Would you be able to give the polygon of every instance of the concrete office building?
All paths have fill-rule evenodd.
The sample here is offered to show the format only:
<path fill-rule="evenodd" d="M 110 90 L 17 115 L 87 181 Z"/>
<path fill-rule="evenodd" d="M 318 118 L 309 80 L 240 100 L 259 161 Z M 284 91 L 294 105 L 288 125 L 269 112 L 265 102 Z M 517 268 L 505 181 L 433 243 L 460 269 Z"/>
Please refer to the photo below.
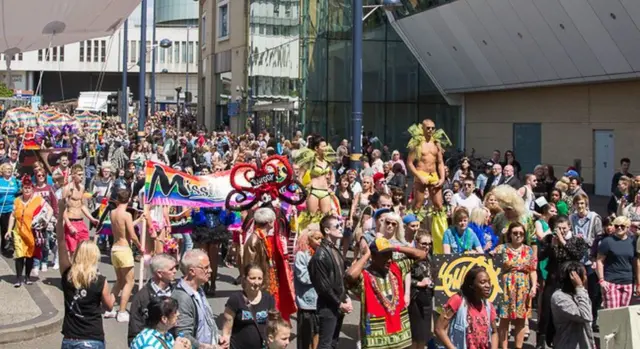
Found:
<path fill-rule="evenodd" d="M 637 134 L 640 129 L 640 16 L 640 2 L 626 0 L 592 1 L 536 0 L 458 0 L 454 1 L 408 1 L 393 13 L 393 26 L 450 104 L 460 106 L 464 133 L 464 146 L 468 149 L 475 148 L 480 155 L 489 156 L 493 149 L 513 149 L 525 171 L 530 172 L 537 163 L 553 164 L 557 175 L 576 162 L 581 164 L 581 174 L 588 186 L 593 185 L 596 194 L 609 195 L 611 179 L 622 157 L 632 158 L 632 173 L 640 171 L 640 159 L 635 157 L 640 149 Z M 438 7 L 429 6 L 435 3 L 444 3 Z"/>
<path fill-rule="evenodd" d="M 298 24 L 299 2 L 292 0 L 275 0 L 236 2 L 225 0 L 200 0 L 200 30 L 201 54 L 199 64 L 199 95 L 204 96 L 198 111 L 202 121 L 209 128 L 229 125 L 234 132 L 243 132 L 249 100 L 254 113 L 261 121 L 263 127 L 273 127 L 276 114 L 279 120 L 285 120 L 297 112 L 297 84 L 299 73 L 298 36 Z M 238 115 L 229 117 L 229 107 L 232 103 L 241 106 Z M 279 121 L 277 125 L 284 125 Z"/>

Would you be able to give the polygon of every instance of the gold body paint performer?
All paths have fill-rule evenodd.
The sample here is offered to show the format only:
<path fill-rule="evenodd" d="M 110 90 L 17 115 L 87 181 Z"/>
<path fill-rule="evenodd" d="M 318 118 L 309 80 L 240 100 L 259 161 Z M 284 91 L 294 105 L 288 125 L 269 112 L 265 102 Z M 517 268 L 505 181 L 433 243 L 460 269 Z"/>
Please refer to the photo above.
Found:
<path fill-rule="evenodd" d="M 335 197 L 331 185 L 335 183 L 334 173 L 332 167 L 336 160 L 336 153 L 329 144 L 320 136 L 315 136 L 311 138 L 308 147 L 301 149 L 295 157 L 294 161 L 305 173 L 303 177 L 303 184 L 307 189 L 309 194 L 306 201 L 306 210 L 299 215 L 298 222 L 298 229 L 301 230 L 311 223 L 319 223 L 323 216 L 335 210 Z"/>
<path fill-rule="evenodd" d="M 443 202 L 442 187 L 445 180 L 444 147 L 450 146 L 451 142 L 442 129 L 436 131 L 434 121 L 426 119 L 419 125 L 413 125 L 408 130 L 411 136 L 408 146 L 409 152 L 407 166 L 414 177 L 413 190 L 413 212 L 422 220 L 426 217 L 425 204 L 425 194 L 428 190 L 432 205 L 432 226 L 433 246 L 434 253 L 443 253 L 442 246 L 443 235 L 447 227 L 446 218 L 446 212 L 443 212 Z"/>

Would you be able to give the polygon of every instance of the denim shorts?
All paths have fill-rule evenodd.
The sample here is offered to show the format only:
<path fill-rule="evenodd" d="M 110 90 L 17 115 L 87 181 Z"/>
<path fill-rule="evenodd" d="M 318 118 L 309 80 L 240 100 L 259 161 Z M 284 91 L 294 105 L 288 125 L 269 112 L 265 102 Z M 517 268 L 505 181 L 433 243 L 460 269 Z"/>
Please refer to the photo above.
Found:
<path fill-rule="evenodd" d="M 67 339 L 63 339 L 61 349 L 105 349 L 105 344 L 103 341 L 93 340 L 85 340 Z"/>

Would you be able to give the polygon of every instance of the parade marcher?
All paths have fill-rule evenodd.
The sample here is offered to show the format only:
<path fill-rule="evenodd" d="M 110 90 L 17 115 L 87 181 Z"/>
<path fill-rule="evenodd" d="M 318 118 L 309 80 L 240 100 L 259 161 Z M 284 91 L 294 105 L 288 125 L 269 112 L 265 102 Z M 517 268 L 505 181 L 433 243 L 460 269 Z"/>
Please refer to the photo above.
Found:
<path fill-rule="evenodd" d="M 89 239 L 89 231 L 84 219 L 86 218 L 94 224 L 100 223 L 97 219 L 93 218 L 85 204 L 84 171 L 81 165 L 73 165 L 70 170 L 71 181 L 63 190 L 63 199 L 67 201 L 67 208 L 64 215 L 65 231 L 65 239 L 68 251 L 72 254 L 80 242 L 85 241 Z"/>
<path fill-rule="evenodd" d="M 45 242 L 40 232 L 34 231 L 34 224 L 42 219 L 46 222 L 52 217 L 53 212 L 48 203 L 40 196 L 34 195 L 34 185 L 29 176 L 25 175 L 22 180 L 22 195 L 16 198 L 13 203 L 14 210 L 9 219 L 8 230 L 4 237 L 6 241 L 13 235 L 14 247 L 14 257 L 16 270 L 17 280 L 13 287 L 20 287 L 23 283 L 30 285 L 33 283 L 31 279 L 31 272 L 34 265 L 34 257 L 37 243 L 41 247 Z M 25 277 L 21 274 L 25 270 Z"/>
<path fill-rule="evenodd" d="M 432 268 L 431 261 L 429 257 L 433 244 L 430 234 L 425 230 L 419 230 L 415 237 L 415 248 L 425 251 L 428 258 L 414 261 L 411 267 L 411 297 L 408 311 L 411 328 L 412 342 L 411 349 L 423 349 L 433 336 L 431 330 L 433 323 L 432 317 L 434 289 L 435 285 L 432 273 Z"/>
<path fill-rule="evenodd" d="M 61 349 L 74 349 L 79 347 L 95 349 L 105 349 L 105 337 L 102 320 L 102 309 L 111 310 L 115 302 L 115 298 L 109 291 L 109 287 L 105 276 L 98 274 L 98 264 L 100 260 L 100 250 L 94 242 L 82 240 L 71 258 L 67 249 L 63 215 L 66 209 L 66 200 L 60 200 L 58 218 L 56 230 L 62 289 L 64 297 L 65 308 L 62 329 L 63 338 Z"/>
<path fill-rule="evenodd" d="M 134 257 L 130 245 L 132 242 L 138 249 L 143 251 L 142 245 L 134 231 L 134 222 L 131 215 L 127 210 L 130 194 L 128 190 L 119 190 L 118 195 L 117 208 L 111 212 L 110 216 L 114 241 L 111 251 L 111 261 L 116 273 L 116 282 L 112 290 L 115 299 L 122 291 L 120 302 L 120 307 L 118 312 L 113 311 L 105 313 L 105 318 L 111 318 L 115 317 L 118 322 L 129 322 L 129 317 L 126 308 L 134 286 Z"/>
<path fill-rule="evenodd" d="M 20 184 L 13 175 L 13 168 L 8 164 L 2 164 L 0 167 L 0 171 L 2 175 L 0 178 L 0 235 L 2 237 L 1 246 L 3 254 L 9 255 L 13 255 L 14 248 L 10 240 L 5 238 L 6 234 L 10 231 L 9 226 L 9 220 L 13 212 L 14 207 L 13 206 L 14 201 L 20 191 Z"/>
<path fill-rule="evenodd" d="M 130 347 L 132 349 L 190 349 L 191 345 L 190 341 L 183 337 L 174 338 L 169 331 L 177 323 L 178 309 L 178 302 L 173 298 L 166 296 L 162 296 L 151 299 L 146 309 L 146 326 L 133 340 Z"/>
<path fill-rule="evenodd" d="M 597 260 L 597 276 L 602 290 L 603 306 L 606 309 L 616 308 L 629 306 L 633 294 L 634 264 L 637 257 L 635 247 L 636 243 L 635 239 L 631 238 L 629 233 L 630 219 L 623 216 L 615 218 L 612 224 L 615 228 L 615 233 L 602 239 L 598 247 Z"/>
<path fill-rule="evenodd" d="M 484 268 L 476 266 L 468 270 L 458 293 L 449 298 L 436 322 L 434 333 L 447 349 L 471 348 L 476 349 L 498 349 L 498 336 L 496 324 L 496 311 L 492 304 L 487 299 L 490 294 L 492 285 L 488 274 Z"/>
<path fill-rule="evenodd" d="M 312 284 L 318 295 L 317 304 L 317 309 L 319 325 L 319 337 L 317 349 L 336 349 L 344 315 L 351 312 L 353 308 L 351 300 L 347 295 L 344 282 L 345 268 L 344 260 L 341 253 L 336 244 L 343 235 L 343 226 L 335 216 L 325 216 L 320 222 L 320 230 L 324 238 L 309 263 L 308 269 Z"/>
<path fill-rule="evenodd" d="M 297 318 L 297 346 L 300 348 L 309 348 L 313 349 L 317 347 L 319 338 L 318 333 L 319 323 L 317 309 L 317 301 L 318 295 L 311 281 L 308 267 L 310 261 L 316 250 L 321 244 L 323 237 L 319 225 L 314 223 L 309 225 L 297 240 L 297 251 L 295 255 L 294 268 L 294 281 L 296 296 L 296 303 L 298 307 Z"/>
<path fill-rule="evenodd" d="M 130 314 L 130 319 L 128 327 L 128 344 L 130 345 L 133 340 L 145 327 L 146 318 L 148 313 L 147 308 L 152 299 L 164 296 L 171 296 L 173 285 L 177 271 L 177 262 L 172 256 L 165 254 L 160 254 L 152 257 L 149 263 L 150 275 L 150 279 L 140 291 L 136 292 L 131 301 Z"/>
<path fill-rule="evenodd" d="M 230 343 L 230 349 L 257 348 L 265 348 L 267 336 L 266 330 L 268 317 L 268 312 L 275 310 L 275 300 L 269 293 L 263 290 L 263 278 L 264 274 L 260 266 L 253 264 L 245 264 L 244 279 L 242 285 L 242 291 L 233 293 L 229 298 L 225 306 L 224 319 L 224 324 L 222 334 L 224 341 Z"/>
<path fill-rule="evenodd" d="M 202 287 L 205 284 L 209 281 L 211 274 L 211 269 L 209 259 L 206 253 L 199 249 L 194 249 L 186 252 L 180 263 L 180 267 L 181 271 L 184 276 L 177 284 L 172 293 L 171 297 L 177 300 L 179 306 L 177 324 L 172 330 L 172 334 L 181 334 L 191 342 L 193 348 L 198 349 L 216 349 L 220 346 L 224 348 L 228 342 L 224 342 L 224 338 L 218 338 L 218 329 L 214 321 L 212 311 Z"/>
<path fill-rule="evenodd" d="M 405 246 L 393 245 L 386 239 L 381 237 L 375 239 L 361 258 L 351 266 L 347 272 L 346 279 L 348 286 L 354 293 L 359 295 L 362 309 L 360 321 L 360 329 L 362 348 L 402 349 L 408 347 L 412 343 L 407 301 L 405 297 L 405 286 L 403 281 L 410 270 L 413 260 L 421 260 L 426 258 L 426 251 Z M 393 259 L 393 252 L 405 254 L 409 258 L 399 259 Z"/>

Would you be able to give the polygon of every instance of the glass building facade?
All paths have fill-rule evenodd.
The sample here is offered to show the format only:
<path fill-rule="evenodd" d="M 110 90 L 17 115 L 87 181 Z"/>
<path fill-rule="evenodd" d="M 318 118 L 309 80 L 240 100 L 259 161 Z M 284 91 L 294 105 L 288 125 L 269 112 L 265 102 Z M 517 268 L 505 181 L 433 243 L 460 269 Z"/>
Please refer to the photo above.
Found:
<path fill-rule="evenodd" d="M 414 56 L 389 23 L 383 10 L 378 8 L 366 18 L 362 25 L 364 29 L 363 56 L 363 132 L 371 133 L 393 149 L 404 150 L 408 139 L 407 128 L 413 123 L 426 118 L 434 119 L 437 127 L 445 130 L 455 145 L 459 144 L 461 107 L 448 105 Z M 330 0 L 302 0 L 303 6 L 301 17 L 301 70 L 301 87 L 306 89 L 306 95 L 300 105 L 300 122 L 304 124 L 306 132 L 314 132 L 324 135 L 334 146 L 343 139 L 351 139 L 352 61 L 352 10 L 350 1 Z M 378 3 L 373 0 L 364 0 L 365 5 L 374 5 Z M 365 15 L 372 9 L 364 8 Z"/>
<path fill-rule="evenodd" d="M 198 25 L 199 11 L 198 2 L 191 0 L 155 0 L 156 20 L 156 24 L 171 25 L 178 25 L 182 26 L 187 25 Z"/>

